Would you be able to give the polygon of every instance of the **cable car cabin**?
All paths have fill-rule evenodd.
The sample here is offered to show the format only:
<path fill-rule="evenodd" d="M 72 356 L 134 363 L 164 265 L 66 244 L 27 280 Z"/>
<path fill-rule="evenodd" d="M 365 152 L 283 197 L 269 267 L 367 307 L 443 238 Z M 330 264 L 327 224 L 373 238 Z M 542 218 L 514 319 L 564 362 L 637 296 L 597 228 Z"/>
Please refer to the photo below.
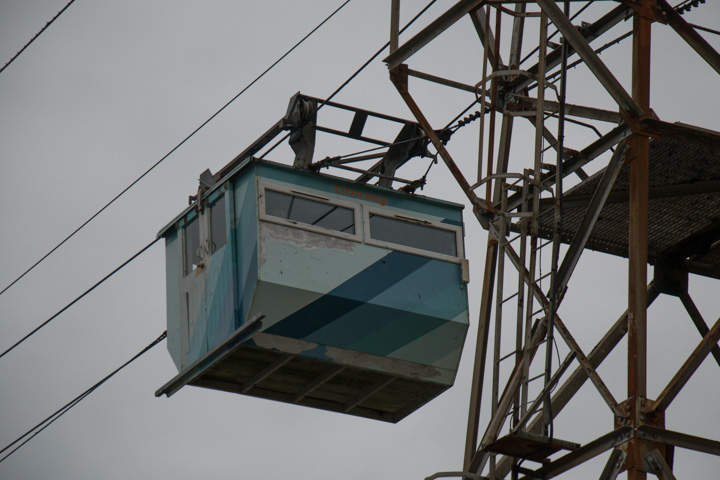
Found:
<path fill-rule="evenodd" d="M 468 327 L 467 266 L 463 254 L 462 206 L 369 185 L 361 185 L 337 177 L 310 173 L 267 161 L 247 159 L 200 196 L 197 201 L 158 234 L 166 240 L 168 348 L 180 374 L 155 393 L 169 396 L 186 384 L 233 392 L 396 423 L 453 385 Z"/>

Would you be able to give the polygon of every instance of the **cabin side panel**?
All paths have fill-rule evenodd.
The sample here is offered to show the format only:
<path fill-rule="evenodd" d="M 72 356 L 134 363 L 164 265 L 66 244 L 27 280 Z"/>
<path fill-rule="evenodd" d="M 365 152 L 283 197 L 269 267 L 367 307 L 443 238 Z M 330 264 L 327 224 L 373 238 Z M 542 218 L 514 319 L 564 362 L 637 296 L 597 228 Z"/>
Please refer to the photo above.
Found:
<path fill-rule="evenodd" d="M 207 300 L 208 309 L 207 334 L 207 350 L 211 349 L 223 341 L 235 328 L 235 284 L 233 258 L 233 251 L 229 237 L 231 237 L 228 226 L 230 222 L 228 197 L 232 197 L 232 190 L 227 191 L 224 187 L 213 201 L 211 208 L 211 230 L 217 233 L 224 233 L 224 238 L 215 239 L 211 233 L 209 250 L 213 253 L 209 258 L 207 269 L 207 276 L 204 295 Z M 216 228 L 212 223 L 213 221 L 223 220 L 225 228 Z M 218 209 L 222 210 L 222 214 L 212 211 Z"/>
<path fill-rule="evenodd" d="M 182 246 L 179 240 L 177 230 L 174 230 L 165 237 L 166 290 L 167 348 L 176 367 L 181 370 L 183 363 L 183 343 L 187 344 L 187 336 L 186 332 L 183 328 L 182 319 L 180 286 L 179 282 L 181 277 L 182 261 Z"/>
<path fill-rule="evenodd" d="M 217 345 L 221 343 L 246 320 L 251 301 L 255 291 L 258 275 L 257 268 L 257 198 L 253 170 L 245 170 L 228 184 L 228 188 L 223 190 L 225 198 L 226 241 L 224 245 L 216 250 L 211 246 L 214 242 L 209 242 L 208 250 L 213 250 L 197 280 L 203 277 L 202 294 L 199 304 L 194 310 L 196 313 L 190 329 L 190 349 L 182 365 L 189 365 Z"/>
<path fill-rule="evenodd" d="M 345 238 L 335 232 L 324 234 L 304 225 L 283 225 L 267 216 L 259 218 L 259 280 L 252 313 L 264 312 L 263 330 L 270 334 L 307 341 L 317 345 L 329 346 L 432 366 L 450 372 L 442 381 L 452 384 L 469 324 L 467 294 L 459 260 L 451 261 L 395 250 L 393 246 L 368 244 L 367 219 L 369 214 L 421 218 L 433 223 L 452 226 L 458 230 L 457 256 L 463 257 L 462 226 L 462 211 L 455 206 L 376 188 L 351 184 L 338 179 L 305 174 L 264 166 L 260 171 L 260 197 L 264 188 L 283 189 L 287 193 L 300 192 L 341 206 L 356 205 L 361 216 L 356 225 L 356 238 Z"/>
<path fill-rule="evenodd" d="M 232 233 L 235 239 L 235 253 L 233 271 L 233 276 L 237 279 L 236 286 L 238 302 L 236 306 L 237 312 L 234 318 L 233 330 L 238 328 L 247 321 L 258 279 L 258 226 L 257 203 L 257 191 L 254 169 L 250 173 L 234 180 L 233 190 L 234 202 L 234 217 L 232 221 Z"/>

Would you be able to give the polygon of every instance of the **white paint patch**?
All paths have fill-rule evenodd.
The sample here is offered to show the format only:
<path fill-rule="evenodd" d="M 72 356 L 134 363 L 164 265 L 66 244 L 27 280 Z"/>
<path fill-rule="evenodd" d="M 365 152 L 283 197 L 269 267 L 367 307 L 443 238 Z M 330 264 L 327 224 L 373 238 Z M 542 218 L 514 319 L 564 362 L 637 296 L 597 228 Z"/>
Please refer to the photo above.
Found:
<path fill-rule="evenodd" d="M 316 233 L 308 231 L 266 222 L 260 222 L 260 242 L 262 250 L 266 240 L 277 240 L 286 242 L 300 248 L 307 250 L 323 248 L 324 249 L 331 249 L 351 253 L 355 250 L 357 243 L 336 237 Z"/>

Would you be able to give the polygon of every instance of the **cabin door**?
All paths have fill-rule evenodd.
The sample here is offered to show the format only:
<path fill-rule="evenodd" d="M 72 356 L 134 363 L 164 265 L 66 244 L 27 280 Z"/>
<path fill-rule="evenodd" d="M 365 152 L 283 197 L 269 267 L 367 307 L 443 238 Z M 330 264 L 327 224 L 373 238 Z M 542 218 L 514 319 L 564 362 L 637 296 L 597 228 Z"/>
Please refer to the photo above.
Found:
<path fill-rule="evenodd" d="M 197 357 L 198 353 L 205 348 L 204 331 L 207 315 L 204 303 L 204 292 L 207 274 L 204 267 L 206 230 L 206 217 L 201 211 L 196 217 L 188 222 L 182 230 L 183 252 L 183 275 L 180 284 L 180 289 L 184 298 L 184 304 L 180 307 L 183 311 L 181 331 L 182 347 L 182 362 L 184 368 L 188 354 L 192 351 L 191 358 Z"/>
<path fill-rule="evenodd" d="M 213 256 L 222 256 L 226 242 L 226 215 L 225 196 L 220 196 L 210 204 L 206 204 L 202 211 L 198 212 L 194 219 L 189 221 L 183 229 L 183 276 L 181 282 L 181 291 L 184 295 L 182 338 L 183 364 L 189 352 L 191 358 L 197 358 L 209 349 L 214 339 L 207 337 L 217 326 L 208 326 L 211 303 L 217 287 L 217 272 L 209 278 Z"/>

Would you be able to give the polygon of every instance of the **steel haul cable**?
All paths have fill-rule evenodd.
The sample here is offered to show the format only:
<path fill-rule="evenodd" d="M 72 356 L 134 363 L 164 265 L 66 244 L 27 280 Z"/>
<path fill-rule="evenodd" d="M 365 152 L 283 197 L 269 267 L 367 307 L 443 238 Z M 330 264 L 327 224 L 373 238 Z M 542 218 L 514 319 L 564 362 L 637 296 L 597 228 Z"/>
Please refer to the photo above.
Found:
<path fill-rule="evenodd" d="M 99 281 L 52 316 L 6 350 L 0 355 L 1 358 L 32 336 L 73 305 L 90 293 L 96 288 L 139 256 L 161 239 L 158 237 L 131 257 L 118 267 L 104 277 Z"/>
<path fill-rule="evenodd" d="M 143 173 L 135 180 L 101 208 L 87 220 L 78 227 L 64 239 L 38 260 L 7 286 L 0 292 L 0 296 L 26 275 L 64 244 L 122 196 L 183 145 L 191 138 L 215 118 L 280 62 L 285 58 L 327 22 L 352 0 L 345 0 L 342 4 L 284 54 L 217 111 L 159 160 Z"/>
<path fill-rule="evenodd" d="M 310 115 L 314 114 L 329 102 L 356 77 L 373 61 L 390 45 L 389 40 L 345 81 L 328 97 L 319 105 L 315 109 Z M 432 0 L 398 32 L 403 33 L 408 28 L 428 10 L 437 0 Z M 263 159 L 290 136 L 290 131 L 277 142 L 258 158 Z"/>
<path fill-rule="evenodd" d="M 0 70 L 1 74 L 14 60 L 18 58 L 21 53 L 26 49 L 65 11 L 75 0 L 71 0 L 68 4 L 53 17 L 30 41 L 25 44 L 22 49 L 15 54 Z"/>
<path fill-rule="evenodd" d="M 94 385 L 79 395 L 69 402 L 12 442 L 0 450 L 0 454 L 2 454 L 15 445 L 22 441 L 22 442 L 0 459 L 1 463 L 53 423 L 75 406 L 94 391 L 120 371 L 164 340 L 168 334 L 166 330 L 156 339 L 129 360 L 116 369 Z"/>

